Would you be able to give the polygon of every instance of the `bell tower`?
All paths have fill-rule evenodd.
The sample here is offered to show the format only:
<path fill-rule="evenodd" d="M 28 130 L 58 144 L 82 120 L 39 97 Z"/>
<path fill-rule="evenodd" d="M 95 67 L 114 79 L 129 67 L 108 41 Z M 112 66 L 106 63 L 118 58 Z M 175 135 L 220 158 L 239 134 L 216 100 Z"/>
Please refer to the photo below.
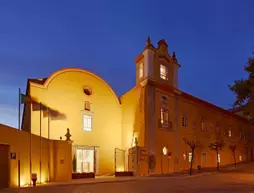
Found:
<path fill-rule="evenodd" d="M 153 79 L 154 79 L 154 56 L 156 49 L 151 43 L 150 37 L 148 36 L 145 48 L 143 52 L 135 59 L 136 65 L 136 84 L 138 84 L 143 81 L 143 80 L 148 78 Z"/>
<path fill-rule="evenodd" d="M 158 48 L 155 48 L 152 44 L 149 36 L 148 36 L 145 48 L 143 52 L 135 59 L 136 65 L 136 84 L 138 84 L 144 80 L 146 79 L 150 79 L 159 83 L 165 84 L 175 88 L 178 88 L 178 69 L 180 66 L 177 59 L 174 51 L 171 57 L 168 51 L 168 46 L 165 40 L 163 39 L 158 42 Z"/>

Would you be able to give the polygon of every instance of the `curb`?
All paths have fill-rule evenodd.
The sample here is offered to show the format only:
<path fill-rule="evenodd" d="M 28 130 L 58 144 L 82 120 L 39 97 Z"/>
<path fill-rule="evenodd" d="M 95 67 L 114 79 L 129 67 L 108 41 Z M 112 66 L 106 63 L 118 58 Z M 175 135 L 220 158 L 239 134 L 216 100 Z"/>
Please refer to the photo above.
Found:
<path fill-rule="evenodd" d="M 111 183 L 128 182 L 135 181 L 138 179 L 117 179 L 119 180 L 109 181 L 102 181 L 86 182 L 70 183 L 64 183 L 54 184 L 38 185 L 34 187 L 32 186 L 17 188 L 9 188 L 4 190 L 12 190 L 25 189 L 29 189 L 46 188 L 60 186 L 66 186 L 85 185 L 100 184 L 107 183 Z"/>
<path fill-rule="evenodd" d="M 185 178 L 191 178 L 195 177 L 206 176 L 218 173 L 218 171 L 213 172 L 205 173 L 201 174 L 197 174 L 186 176 L 183 177 Z"/>

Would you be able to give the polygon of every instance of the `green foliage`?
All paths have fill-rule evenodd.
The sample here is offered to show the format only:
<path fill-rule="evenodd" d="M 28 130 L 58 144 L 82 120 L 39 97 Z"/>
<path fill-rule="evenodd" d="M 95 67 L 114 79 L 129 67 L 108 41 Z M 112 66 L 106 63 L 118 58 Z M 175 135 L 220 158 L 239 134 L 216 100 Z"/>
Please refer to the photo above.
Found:
<path fill-rule="evenodd" d="M 244 69 L 248 74 L 248 78 L 246 79 L 235 80 L 233 85 L 229 85 L 230 90 L 236 94 L 236 99 L 234 103 L 234 107 L 241 108 L 245 114 L 250 116 L 250 121 L 253 122 L 254 122 L 254 57 L 252 57 L 248 59 L 248 62 L 247 67 L 246 65 Z"/>

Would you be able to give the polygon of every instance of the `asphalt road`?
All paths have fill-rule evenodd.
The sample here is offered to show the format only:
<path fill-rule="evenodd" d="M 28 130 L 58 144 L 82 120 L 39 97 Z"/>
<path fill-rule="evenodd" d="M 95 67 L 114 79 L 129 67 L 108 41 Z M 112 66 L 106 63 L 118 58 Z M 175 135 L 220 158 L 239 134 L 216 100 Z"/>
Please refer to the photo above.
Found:
<path fill-rule="evenodd" d="M 104 183 L 93 184 L 71 185 L 67 185 L 47 187 L 40 187 L 29 189 L 21 189 L 20 192 L 23 193 L 168 193 L 172 193 L 176 192 L 185 193 L 196 192 L 194 193 L 211 192 L 220 192 L 227 193 L 225 192 L 234 193 L 234 192 L 241 193 L 245 192 L 247 193 L 254 192 L 254 162 L 253 164 L 249 164 L 245 167 L 241 169 L 230 171 L 226 171 L 214 174 L 202 176 L 182 177 L 158 177 L 144 178 L 133 181 Z M 17 192 L 19 190 L 12 190 L 11 193 Z"/>

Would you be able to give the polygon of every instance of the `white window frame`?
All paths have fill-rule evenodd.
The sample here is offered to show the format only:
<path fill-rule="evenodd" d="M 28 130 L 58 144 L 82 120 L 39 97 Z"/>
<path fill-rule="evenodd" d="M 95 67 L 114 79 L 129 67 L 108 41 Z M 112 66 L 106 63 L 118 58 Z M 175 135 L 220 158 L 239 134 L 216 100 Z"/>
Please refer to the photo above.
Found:
<path fill-rule="evenodd" d="M 140 63 L 139 66 L 139 79 L 142 79 L 144 76 L 144 63 Z"/>
<path fill-rule="evenodd" d="M 160 64 L 160 78 L 164 80 L 168 80 L 168 67 L 164 64 Z"/>
<path fill-rule="evenodd" d="M 92 121 L 93 123 L 93 119 L 92 115 L 88 114 L 86 114 L 84 113 L 82 117 L 83 121 L 83 126 L 82 127 L 84 131 L 90 131 L 88 132 L 92 131 L 92 125 L 93 127 Z M 85 121 L 89 121 L 90 122 L 85 123 L 87 122 Z M 86 123 L 87 125 L 85 125 Z M 85 120 L 86 119 L 88 120 Z"/>
<path fill-rule="evenodd" d="M 182 116 L 182 125 L 183 127 L 187 127 L 188 123 L 188 121 L 187 116 Z"/>

